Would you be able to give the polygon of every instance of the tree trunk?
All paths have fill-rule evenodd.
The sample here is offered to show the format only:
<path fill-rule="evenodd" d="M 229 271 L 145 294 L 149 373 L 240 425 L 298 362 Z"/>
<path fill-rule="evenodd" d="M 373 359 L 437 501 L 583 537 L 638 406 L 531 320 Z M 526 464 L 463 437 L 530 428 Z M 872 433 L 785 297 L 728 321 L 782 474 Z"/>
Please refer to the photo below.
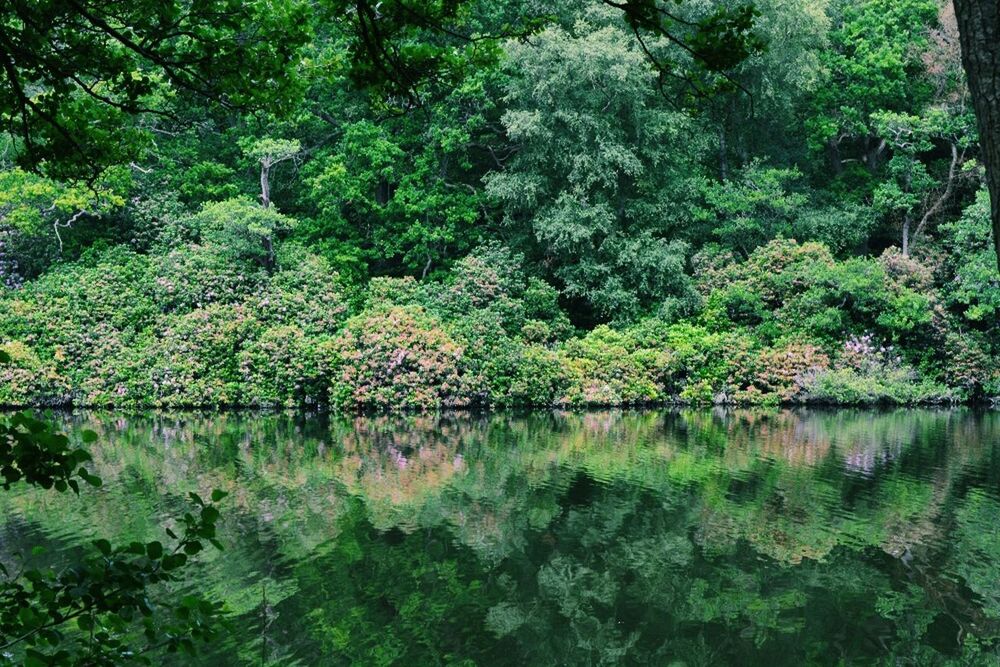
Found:
<path fill-rule="evenodd" d="M 839 176 L 843 171 L 843 164 L 840 153 L 839 142 L 836 138 L 830 138 L 827 143 L 827 153 L 831 169 L 836 176 Z"/>
<path fill-rule="evenodd" d="M 866 142 L 865 162 L 871 174 L 876 174 L 881 166 L 881 157 L 887 145 L 887 140 L 876 137 L 869 137 Z"/>
<path fill-rule="evenodd" d="M 908 212 L 904 217 L 902 229 L 902 254 L 905 258 L 909 256 L 909 244 L 910 238 L 911 216 Z"/>
<path fill-rule="evenodd" d="M 724 123 L 720 126 L 719 133 L 719 145 L 718 149 L 719 157 L 720 180 L 724 181 L 728 180 L 728 150 L 725 125 Z"/>
<path fill-rule="evenodd" d="M 1000 271 L 1000 0 L 954 0 L 957 21 L 959 29 L 963 65 L 968 77 L 970 90 L 978 123 L 982 160 L 986 169 L 988 186 L 991 202 L 991 216 L 994 246 L 997 252 L 998 271 Z"/>
<path fill-rule="evenodd" d="M 263 208 L 269 208 L 270 202 L 269 171 L 271 164 L 266 160 L 262 160 L 261 163 L 260 182 L 261 188 L 261 200 Z"/>

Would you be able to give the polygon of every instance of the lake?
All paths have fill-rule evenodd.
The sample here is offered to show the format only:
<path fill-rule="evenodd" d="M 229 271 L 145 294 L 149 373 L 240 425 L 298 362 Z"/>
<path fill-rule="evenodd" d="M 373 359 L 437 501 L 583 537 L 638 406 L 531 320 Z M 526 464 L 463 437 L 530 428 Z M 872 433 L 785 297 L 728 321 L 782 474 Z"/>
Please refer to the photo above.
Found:
<path fill-rule="evenodd" d="M 478 415 L 329 417 L 258 413 L 57 414 L 69 433 L 92 428 L 100 437 L 90 448 L 105 486 L 74 496 L 38 491 L 1 493 L 3 550 L 6 555 L 43 544 L 50 559 L 75 552 L 97 536 L 121 542 L 162 538 L 164 520 L 184 510 L 186 493 L 227 490 L 219 536 L 225 552 L 206 551 L 188 585 L 226 603 L 231 616 L 220 641 L 201 654 L 205 665 L 601 665 L 997 664 L 1000 614 L 1000 411 L 962 409 L 880 411 L 734 410 L 560 412 Z"/>

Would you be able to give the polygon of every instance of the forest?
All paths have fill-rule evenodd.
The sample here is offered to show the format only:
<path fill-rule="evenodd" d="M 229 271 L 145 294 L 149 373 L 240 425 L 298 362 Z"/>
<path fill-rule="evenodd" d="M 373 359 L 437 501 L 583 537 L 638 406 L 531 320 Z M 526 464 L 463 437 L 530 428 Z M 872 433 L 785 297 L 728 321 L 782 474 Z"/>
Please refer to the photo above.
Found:
<path fill-rule="evenodd" d="M 426 17 L 405 21 L 406 1 L 382 17 L 394 56 L 372 60 L 358 43 L 365 15 L 291 0 L 274 3 L 225 3 L 233 20 L 209 27 L 193 9 L 173 23 L 197 36 L 185 47 L 162 36 L 163 52 L 137 62 L 114 50 L 88 58 L 86 30 L 74 45 L 79 76 L 21 105 L 9 95 L 0 187 L 0 347 L 13 361 L 0 371 L 0 403 L 12 406 L 303 407 L 349 410 L 666 403 L 909 403 L 983 401 L 1000 394 L 1000 281 L 990 227 L 989 198 L 954 8 L 937 0 L 762 0 L 749 7 L 694 1 L 681 4 L 672 26 L 700 28 L 684 35 L 639 30 L 632 14 L 602 0 L 533 4 L 521 1 L 430 4 Z M 39 50 L 20 75 L 43 74 L 61 49 L 34 43 L 28 22 L 9 47 Z M 234 47 L 207 60 L 194 51 L 213 41 Z M 120 22 L 154 16 L 153 4 L 138 3 Z M 51 32 L 75 29 L 53 3 Z M 157 57 L 179 65 L 156 69 Z"/>
<path fill-rule="evenodd" d="M 992 0 L 9 0 L 0 14 L 0 665 L 720 665 L 845 664 L 996 665 L 1000 659 L 996 518 L 1000 502 L 1000 42 L 1000 5 Z"/>

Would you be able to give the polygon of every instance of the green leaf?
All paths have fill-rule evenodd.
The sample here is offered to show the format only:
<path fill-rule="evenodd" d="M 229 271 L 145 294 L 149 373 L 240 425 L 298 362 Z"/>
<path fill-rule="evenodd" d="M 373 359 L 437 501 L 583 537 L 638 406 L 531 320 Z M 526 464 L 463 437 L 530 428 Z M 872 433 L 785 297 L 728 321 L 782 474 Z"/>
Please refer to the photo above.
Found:
<path fill-rule="evenodd" d="M 146 544 L 146 553 L 149 558 L 154 559 L 158 559 L 162 557 L 163 553 L 163 545 L 158 541 L 154 541 Z"/>
<path fill-rule="evenodd" d="M 185 565 L 187 561 L 187 556 L 183 553 L 179 553 L 177 554 L 170 554 L 164 557 L 162 561 L 162 566 L 165 571 L 172 571 Z"/>
<path fill-rule="evenodd" d="M 94 546 L 105 556 L 110 556 L 112 552 L 112 548 L 110 542 L 105 539 L 99 539 L 94 541 L 93 542 Z"/>

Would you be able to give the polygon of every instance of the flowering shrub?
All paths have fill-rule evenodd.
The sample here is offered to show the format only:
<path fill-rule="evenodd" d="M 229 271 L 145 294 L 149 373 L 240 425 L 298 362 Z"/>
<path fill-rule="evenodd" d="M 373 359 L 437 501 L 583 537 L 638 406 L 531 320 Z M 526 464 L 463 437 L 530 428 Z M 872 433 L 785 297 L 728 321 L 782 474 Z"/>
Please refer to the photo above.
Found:
<path fill-rule="evenodd" d="M 564 362 L 564 357 L 554 351 L 539 345 L 528 345 L 520 348 L 515 366 L 516 370 L 505 394 L 495 397 L 495 402 L 502 405 L 529 406 L 539 406 L 546 407 L 556 404 L 567 395 L 571 380 L 571 375 Z"/>
<path fill-rule="evenodd" d="M 252 266 L 234 266 L 232 262 L 214 248 L 189 244 L 156 258 L 154 267 L 153 296 L 162 312 L 184 312 L 217 303 L 234 304 L 261 290 L 267 274 L 260 268 Z"/>
<path fill-rule="evenodd" d="M 806 379 L 829 368 L 830 364 L 829 357 L 816 346 L 808 343 L 792 342 L 776 348 L 766 348 L 758 352 L 754 361 L 757 368 L 754 374 L 751 386 L 763 394 L 772 396 L 781 401 L 791 401 L 799 398 Z"/>
<path fill-rule="evenodd" d="M 250 301 L 252 310 L 261 321 L 268 324 L 293 324 L 309 335 L 334 334 L 346 319 L 348 305 L 338 276 L 325 259 L 299 251 L 287 254 L 281 258 L 282 270 L 274 274 L 263 289 Z"/>
<path fill-rule="evenodd" d="M 148 335 L 119 330 L 103 322 L 98 322 L 81 334 L 84 352 L 74 357 L 68 357 L 58 349 L 56 359 L 67 363 L 73 361 L 69 372 L 73 380 L 73 403 L 94 406 L 133 405 L 145 405 L 152 393 L 148 369 L 143 353 L 153 343 Z"/>
<path fill-rule="evenodd" d="M 246 307 L 215 304 L 178 317 L 165 319 L 157 326 L 155 338 L 143 353 L 145 367 L 149 376 L 151 401 L 155 406 L 172 407 L 241 405 L 242 401 L 239 368 L 239 351 L 255 333 L 256 323 L 249 318 Z"/>
<path fill-rule="evenodd" d="M 283 406 L 288 407 L 321 405 L 326 404 L 334 360 L 332 340 L 311 338 L 301 328 L 290 325 L 283 325 L 268 329 L 244 348 L 239 357 L 240 382 L 244 388 L 242 399 L 245 404 L 261 407 Z"/>
<path fill-rule="evenodd" d="M 668 393 L 690 402 L 724 402 L 729 400 L 729 396 L 747 382 L 746 378 L 752 367 L 753 341 L 741 332 L 713 333 L 705 328 L 687 323 L 681 323 L 667 328 L 664 343 L 671 352 L 665 370 L 665 385 Z"/>
<path fill-rule="evenodd" d="M 990 347 L 988 339 L 978 332 L 967 332 L 961 333 L 948 331 L 944 341 L 943 379 L 948 386 L 959 388 L 967 394 L 975 397 L 984 396 L 991 397 L 1000 395 L 1000 359 L 990 353 Z"/>
<path fill-rule="evenodd" d="M 917 340 L 930 333 L 934 300 L 927 295 L 929 271 L 918 263 L 889 251 L 879 259 L 855 258 L 838 262 L 822 244 L 798 243 L 792 240 L 776 240 L 759 248 L 743 264 L 721 265 L 720 255 L 705 254 L 698 259 L 706 268 L 698 287 L 707 297 L 701 319 L 711 330 L 729 331 L 738 326 L 753 327 L 755 338 L 767 344 L 788 337 L 803 337 L 822 342 L 831 352 L 846 336 L 872 330 L 890 340 Z"/>
<path fill-rule="evenodd" d="M 43 362 L 33 350 L 22 342 L 14 341 L 0 345 L 0 352 L 5 352 L 10 358 L 9 363 L 0 364 L 0 406 L 21 406 L 55 404 L 65 402 L 69 389 L 69 384 L 66 378 L 59 374 L 52 363 Z"/>
<path fill-rule="evenodd" d="M 425 409 L 468 405 L 471 400 L 461 372 L 464 351 L 442 327 L 440 322 L 418 307 L 393 307 L 384 310 L 369 312 L 350 319 L 334 345 L 338 363 L 331 389 L 331 402 L 345 409 L 370 408 L 406 408 Z"/>
<path fill-rule="evenodd" d="M 599 327 L 584 335 L 575 335 L 552 286 L 521 271 L 522 259 L 497 245 L 487 246 L 459 261 L 444 282 L 379 277 L 352 297 L 328 261 L 291 244 L 276 249 L 272 266 L 230 255 L 217 241 L 202 246 L 189 241 L 147 257 L 122 247 L 86 253 L 79 261 L 63 264 L 21 288 L 0 290 L 0 341 L 12 346 L 13 365 L 3 371 L 0 401 L 39 404 L 166 406 L 332 406 L 347 409 L 435 408 L 457 406 L 622 405 L 675 400 L 697 403 L 767 403 L 813 401 L 854 403 L 939 401 L 1000 394 L 1000 373 L 988 323 L 975 321 L 938 294 L 931 264 L 888 251 L 879 258 L 837 262 L 821 245 L 780 240 L 758 248 L 745 263 L 735 263 L 727 253 L 700 253 L 699 297 L 667 317 L 650 317 L 624 328 Z"/>
<path fill-rule="evenodd" d="M 523 258 L 496 244 L 491 244 L 482 247 L 456 264 L 452 280 L 444 286 L 432 285 L 424 287 L 425 295 L 420 302 L 446 320 L 463 317 L 475 311 L 489 311 L 496 313 L 505 332 L 514 336 L 526 326 L 533 327 L 536 334 L 542 328 L 537 322 L 549 327 L 544 336 L 555 338 L 565 338 L 572 330 L 568 319 L 558 306 L 558 292 L 542 280 L 527 277 L 522 270 Z"/>
<path fill-rule="evenodd" d="M 584 337 L 570 340 L 562 347 L 560 356 L 569 380 L 564 396 L 558 399 L 559 403 L 590 405 L 611 405 L 632 404 L 655 401 L 663 397 L 663 388 L 657 381 L 661 369 L 668 364 L 668 351 L 643 348 L 634 349 L 628 336 L 601 325 Z"/>
<path fill-rule="evenodd" d="M 806 373 L 801 382 L 805 401 L 844 404 L 868 404 L 883 403 L 904 404 L 951 401 L 955 399 L 954 392 L 925 378 L 920 378 L 915 369 L 907 365 L 892 346 L 879 345 L 870 333 L 847 340 L 833 367 L 829 369 L 818 369 Z"/>

